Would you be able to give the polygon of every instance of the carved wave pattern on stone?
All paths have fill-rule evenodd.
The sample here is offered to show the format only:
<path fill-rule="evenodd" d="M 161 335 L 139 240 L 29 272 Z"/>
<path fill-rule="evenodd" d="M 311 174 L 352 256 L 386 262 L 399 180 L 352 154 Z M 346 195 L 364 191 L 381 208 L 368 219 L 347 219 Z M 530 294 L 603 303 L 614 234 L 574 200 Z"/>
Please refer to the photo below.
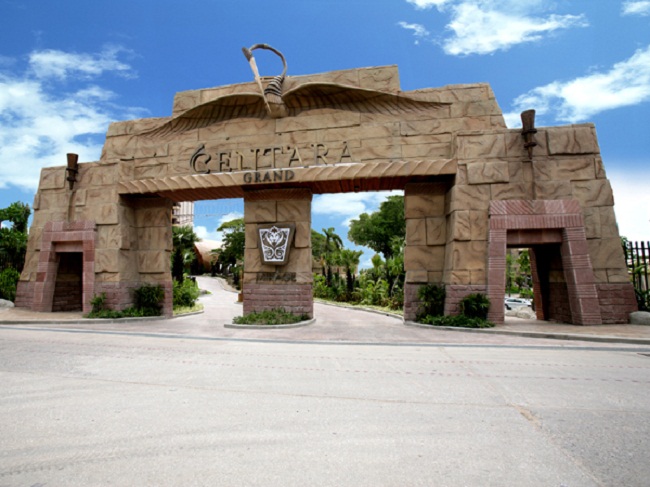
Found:
<path fill-rule="evenodd" d="M 359 113 L 400 115 L 406 113 L 423 112 L 449 105 L 448 103 L 418 100 L 405 96 L 336 84 L 320 83 L 307 83 L 289 91 L 283 95 L 282 100 L 286 106 L 288 116 L 296 116 L 304 111 L 326 108 L 330 108 Z M 206 127 L 223 121 L 246 118 L 261 119 L 269 118 L 262 95 L 254 93 L 241 93 L 221 97 L 215 100 L 189 110 L 156 128 L 142 133 L 149 137 L 162 137 Z"/>
<path fill-rule="evenodd" d="M 329 181 L 356 180 L 360 181 L 367 178 L 385 179 L 416 176 L 455 175 L 457 163 L 452 159 L 430 161 L 399 161 L 388 163 L 372 163 L 319 166 L 304 168 L 295 168 L 296 184 L 314 185 L 323 184 Z M 210 199 L 220 197 L 243 197 L 242 187 L 245 183 L 243 178 L 244 172 L 234 172 L 167 177 L 169 178 L 125 181 L 120 183 L 119 194 L 137 194 L 156 193 L 180 201 L 185 201 L 181 198 L 198 199 Z M 260 190 L 266 185 L 259 185 Z"/>
<path fill-rule="evenodd" d="M 282 262 L 285 260 L 287 248 L 289 242 L 290 228 L 279 228 L 274 226 L 269 229 L 259 229 L 260 238 L 260 242 L 265 263 L 275 263 Z"/>

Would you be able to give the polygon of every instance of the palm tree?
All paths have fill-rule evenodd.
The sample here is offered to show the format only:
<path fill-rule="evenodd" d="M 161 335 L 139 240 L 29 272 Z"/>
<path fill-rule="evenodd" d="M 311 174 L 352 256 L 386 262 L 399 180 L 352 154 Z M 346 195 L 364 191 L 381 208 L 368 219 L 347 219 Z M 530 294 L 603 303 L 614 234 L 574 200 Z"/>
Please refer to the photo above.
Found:
<path fill-rule="evenodd" d="M 336 234 L 334 229 L 335 228 L 331 227 L 327 229 L 323 229 L 323 233 L 325 237 L 325 251 L 328 252 L 334 250 L 334 251 L 339 250 L 343 247 L 343 243 L 341 237 Z"/>
<path fill-rule="evenodd" d="M 348 249 L 342 249 L 339 253 L 339 261 L 346 271 L 346 279 L 348 299 L 351 295 L 354 288 L 354 275 L 359 264 L 360 256 L 364 253 L 361 251 L 356 251 Z"/>
<path fill-rule="evenodd" d="M 326 282 L 327 286 L 331 286 L 332 282 L 332 266 L 336 264 L 338 251 L 344 246 L 341 237 L 336 234 L 334 228 L 331 227 L 327 229 L 323 229 L 323 233 L 325 237 L 324 250 L 322 254 L 323 269 L 326 277 Z"/>
<path fill-rule="evenodd" d="M 180 282 L 183 282 L 183 275 L 184 271 L 196 257 L 194 251 L 194 244 L 201 240 L 193 230 L 192 226 L 182 226 L 180 227 L 172 227 L 172 240 L 173 244 L 172 263 L 172 274 L 174 279 Z"/>

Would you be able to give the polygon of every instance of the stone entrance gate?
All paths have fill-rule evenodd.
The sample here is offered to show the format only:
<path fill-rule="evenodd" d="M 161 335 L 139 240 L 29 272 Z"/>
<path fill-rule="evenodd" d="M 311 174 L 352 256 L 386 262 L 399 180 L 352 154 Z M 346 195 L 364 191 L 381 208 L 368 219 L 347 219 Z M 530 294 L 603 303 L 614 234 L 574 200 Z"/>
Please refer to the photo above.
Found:
<path fill-rule="evenodd" d="M 285 78 L 280 93 L 261 92 L 255 82 L 177 93 L 171 117 L 115 122 L 109 128 L 100 161 L 43 169 L 36 197 L 26 263 L 18 288 L 17 306 L 50 312 L 62 253 L 81 252 L 82 309 L 89 312 L 92 295 L 105 292 L 108 304 L 118 310 L 132 304 L 132 289 L 146 283 L 159 283 L 166 289 L 164 313 L 171 316 L 171 209 L 173 202 L 240 197 L 244 199 L 246 233 L 244 313 L 281 305 L 296 313 L 313 314 L 310 234 L 312 194 L 403 189 L 405 193 L 406 243 L 405 319 L 412 319 L 417 311 L 417 288 L 426 283 L 443 284 L 447 290 L 446 313 L 456 313 L 459 300 L 470 292 L 486 292 L 492 301 L 490 319 L 502 322 L 506 247 L 532 247 L 539 317 L 582 324 L 625 323 L 636 305 L 625 265 L 614 214 L 612 191 L 601 160 L 594 125 L 586 124 L 523 131 L 507 129 L 491 88 L 486 84 L 458 85 L 401 92 L 396 66 L 388 66 Z M 269 260 L 267 253 L 281 251 L 281 242 L 288 244 L 281 260 Z"/>

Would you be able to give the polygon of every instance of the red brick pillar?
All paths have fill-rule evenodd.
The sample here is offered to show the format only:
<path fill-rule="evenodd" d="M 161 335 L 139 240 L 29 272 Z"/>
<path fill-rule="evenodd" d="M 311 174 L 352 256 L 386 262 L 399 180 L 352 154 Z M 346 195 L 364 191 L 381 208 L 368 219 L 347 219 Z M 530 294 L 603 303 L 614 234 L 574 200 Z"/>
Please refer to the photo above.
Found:
<path fill-rule="evenodd" d="M 491 303 L 488 315 L 488 320 L 497 323 L 503 323 L 504 319 L 504 307 L 503 303 L 506 280 L 506 263 L 507 231 L 502 224 L 502 221 L 498 219 L 491 219 L 488 246 L 488 297 Z"/>
<path fill-rule="evenodd" d="M 562 228 L 562 240 L 561 250 L 562 260 L 573 324 L 580 325 L 589 325 L 602 324 L 599 298 L 595 283 L 594 274 L 589 253 L 584 226 Z"/>

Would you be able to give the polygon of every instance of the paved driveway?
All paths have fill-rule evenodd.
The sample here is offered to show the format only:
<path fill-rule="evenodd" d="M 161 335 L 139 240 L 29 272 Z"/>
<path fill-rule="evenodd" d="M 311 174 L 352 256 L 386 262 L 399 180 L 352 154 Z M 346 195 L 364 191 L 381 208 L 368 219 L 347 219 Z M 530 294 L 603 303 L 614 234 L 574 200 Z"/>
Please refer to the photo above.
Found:
<path fill-rule="evenodd" d="M 636 340 L 638 344 L 650 344 L 650 327 L 625 325 L 582 327 L 512 319 L 504 325 L 499 325 L 495 331 L 502 334 L 495 334 L 490 331 L 471 333 L 467 331 L 450 331 L 428 327 L 422 328 L 405 326 L 400 318 L 353 309 L 315 303 L 316 322 L 308 327 L 289 329 L 246 330 L 225 328 L 225 324 L 232 323 L 232 318 L 242 314 L 242 305 L 237 303 L 237 293 L 225 290 L 221 280 L 204 277 L 198 277 L 201 288 L 210 290 L 213 294 L 200 298 L 205 308 L 205 313 L 167 320 L 107 322 L 103 320 L 84 320 L 80 313 L 35 313 L 24 309 L 0 310 L 0 326 L 18 326 L 22 328 L 74 329 L 102 333 L 121 333 L 153 335 L 165 335 L 220 339 L 309 341 L 373 343 L 416 343 L 465 344 L 515 346 L 524 345 L 555 346 L 559 343 L 554 339 L 523 337 L 518 333 L 576 335 L 567 345 L 573 346 L 594 347 L 594 342 L 580 341 L 580 336 L 589 335 L 606 340 L 598 345 L 620 347 L 620 343 L 607 343 L 607 336 Z"/>
<path fill-rule="evenodd" d="M 552 346 L 509 345 L 506 349 L 487 344 L 374 345 L 244 341 L 224 338 L 115 334 L 30 328 L 0 327 L 0 486 L 198 485 L 335 486 L 647 486 L 650 475 L 650 357 L 628 348 L 601 350 Z"/>

